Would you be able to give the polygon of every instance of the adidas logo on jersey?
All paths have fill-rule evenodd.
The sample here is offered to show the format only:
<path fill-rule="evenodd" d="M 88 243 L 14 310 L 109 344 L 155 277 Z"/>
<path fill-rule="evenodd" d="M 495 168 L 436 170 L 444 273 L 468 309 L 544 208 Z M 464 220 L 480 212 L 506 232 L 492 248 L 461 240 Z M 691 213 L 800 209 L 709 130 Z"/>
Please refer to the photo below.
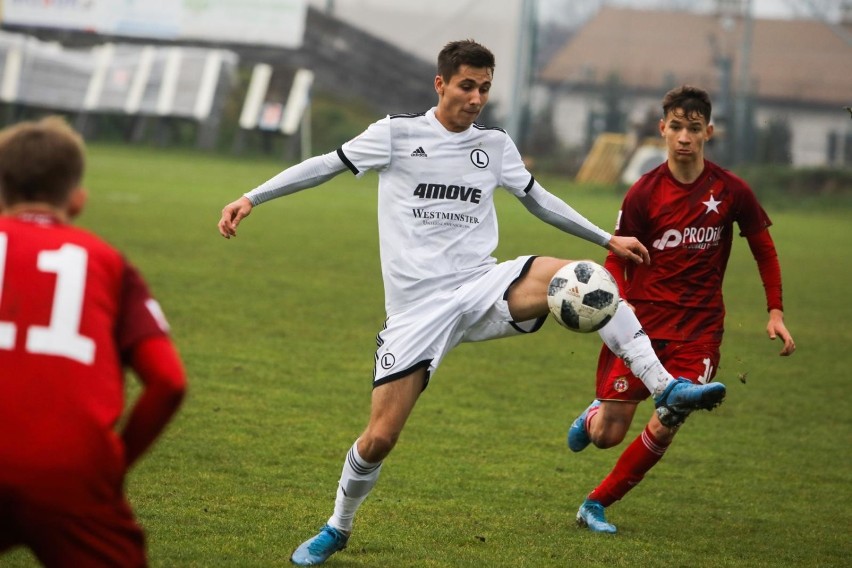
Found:
<path fill-rule="evenodd" d="M 412 157 L 428 157 L 427 153 L 423 150 L 422 146 L 416 148 L 411 154 Z"/>

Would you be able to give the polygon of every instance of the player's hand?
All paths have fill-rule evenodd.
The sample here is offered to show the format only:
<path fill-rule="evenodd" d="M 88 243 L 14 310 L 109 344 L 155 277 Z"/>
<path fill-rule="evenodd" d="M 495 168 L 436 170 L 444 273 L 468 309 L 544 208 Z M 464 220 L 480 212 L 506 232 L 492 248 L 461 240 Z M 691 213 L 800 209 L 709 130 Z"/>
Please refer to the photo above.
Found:
<path fill-rule="evenodd" d="M 223 208 L 221 217 L 218 225 L 218 229 L 221 235 L 226 238 L 236 237 L 236 229 L 242 219 L 248 216 L 251 212 L 253 206 L 249 199 L 243 196 L 237 200 L 230 203 Z"/>
<path fill-rule="evenodd" d="M 779 354 L 782 356 L 788 356 L 792 354 L 796 348 L 794 340 L 784 324 L 782 311 L 777 309 L 772 309 L 769 313 L 769 321 L 767 325 L 767 334 L 771 340 L 775 340 L 776 337 L 781 338 L 784 344 Z"/>
<path fill-rule="evenodd" d="M 637 264 L 650 264 L 650 256 L 645 246 L 639 240 L 634 237 L 620 236 L 612 236 L 606 248 L 620 258 L 631 261 Z"/>

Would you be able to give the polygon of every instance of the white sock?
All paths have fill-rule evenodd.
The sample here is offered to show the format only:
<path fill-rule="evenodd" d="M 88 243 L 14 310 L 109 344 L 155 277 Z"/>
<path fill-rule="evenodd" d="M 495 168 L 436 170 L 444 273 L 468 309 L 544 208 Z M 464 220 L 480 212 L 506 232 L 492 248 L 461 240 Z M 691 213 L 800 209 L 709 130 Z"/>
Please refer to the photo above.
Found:
<path fill-rule="evenodd" d="M 623 359 L 633 374 L 637 376 L 645 385 L 654 397 L 658 396 L 674 378 L 663 366 L 654 352 L 650 340 L 643 330 L 633 311 L 625 302 L 621 301 L 614 316 L 598 333 L 609 348 L 618 356 Z"/>
<path fill-rule="evenodd" d="M 339 483 L 335 503 L 334 514 L 328 519 L 328 524 L 337 529 L 347 533 L 351 532 L 356 511 L 377 482 L 381 468 L 382 462 L 374 463 L 366 462 L 359 454 L 357 448 L 357 439 L 346 456 Z"/>

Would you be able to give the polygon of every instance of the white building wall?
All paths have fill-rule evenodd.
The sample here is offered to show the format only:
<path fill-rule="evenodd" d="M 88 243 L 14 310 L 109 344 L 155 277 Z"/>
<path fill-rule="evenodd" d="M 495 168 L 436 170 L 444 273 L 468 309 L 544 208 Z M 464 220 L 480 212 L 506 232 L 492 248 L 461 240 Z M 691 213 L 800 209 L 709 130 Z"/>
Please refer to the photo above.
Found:
<path fill-rule="evenodd" d="M 585 97 L 576 95 L 557 97 L 554 101 L 553 117 L 554 121 L 554 131 L 559 142 L 564 146 L 569 148 L 581 146 L 585 143 L 588 117 L 592 109 L 593 102 Z"/>
<path fill-rule="evenodd" d="M 838 107 L 837 111 L 817 109 L 811 110 L 796 107 L 762 106 L 756 110 L 756 125 L 761 129 L 774 119 L 783 119 L 787 121 L 792 133 L 791 152 L 792 165 L 800 167 L 828 165 L 828 136 L 834 130 L 838 135 L 838 156 L 842 156 L 844 140 L 852 135 L 852 123 L 848 111 Z M 586 142 L 587 122 L 591 111 L 600 112 L 605 109 L 599 96 L 581 93 L 563 93 L 554 95 L 553 105 L 554 131 L 561 144 L 568 148 L 582 147 Z M 629 124 L 634 125 L 640 123 L 650 108 L 661 115 L 660 102 L 660 98 L 640 97 L 624 100 L 623 109 L 628 115 Z"/>
<path fill-rule="evenodd" d="M 563 94 L 554 96 L 553 102 L 554 130 L 559 141 L 564 147 L 577 147 L 585 144 L 588 126 L 589 114 L 593 112 L 601 113 L 606 109 L 600 95 L 592 94 Z M 652 97 L 638 97 L 624 100 L 623 110 L 627 115 L 628 125 L 637 125 L 643 122 L 650 108 L 661 116 L 660 100 Z M 539 94 L 536 98 L 537 109 L 547 102 L 543 99 L 547 95 Z"/>
<path fill-rule="evenodd" d="M 810 110 L 798 108 L 782 107 L 758 109 L 757 120 L 758 126 L 763 127 L 772 119 L 782 119 L 788 121 L 792 134 L 791 150 L 792 154 L 792 163 L 797 166 L 821 166 L 828 165 L 829 134 L 833 131 L 838 133 L 839 142 L 838 153 L 842 156 L 842 146 L 844 139 L 852 133 L 852 124 L 848 112 L 839 108 L 835 111 L 829 110 Z"/>

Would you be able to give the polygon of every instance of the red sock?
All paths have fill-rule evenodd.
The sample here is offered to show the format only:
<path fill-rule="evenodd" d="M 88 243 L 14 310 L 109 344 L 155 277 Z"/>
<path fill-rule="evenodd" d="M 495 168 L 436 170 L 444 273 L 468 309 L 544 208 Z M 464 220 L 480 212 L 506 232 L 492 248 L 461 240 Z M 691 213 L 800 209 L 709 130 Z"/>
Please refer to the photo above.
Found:
<path fill-rule="evenodd" d="M 606 507 L 621 499 L 636 485 L 643 479 L 645 475 L 663 456 L 669 445 L 660 443 L 652 434 L 648 426 L 622 453 L 613 469 L 597 488 L 589 494 L 589 498 L 598 501 Z"/>
<path fill-rule="evenodd" d="M 600 410 L 600 405 L 592 407 L 588 410 L 584 426 L 587 433 L 590 432 L 591 421 L 596 415 Z"/>

